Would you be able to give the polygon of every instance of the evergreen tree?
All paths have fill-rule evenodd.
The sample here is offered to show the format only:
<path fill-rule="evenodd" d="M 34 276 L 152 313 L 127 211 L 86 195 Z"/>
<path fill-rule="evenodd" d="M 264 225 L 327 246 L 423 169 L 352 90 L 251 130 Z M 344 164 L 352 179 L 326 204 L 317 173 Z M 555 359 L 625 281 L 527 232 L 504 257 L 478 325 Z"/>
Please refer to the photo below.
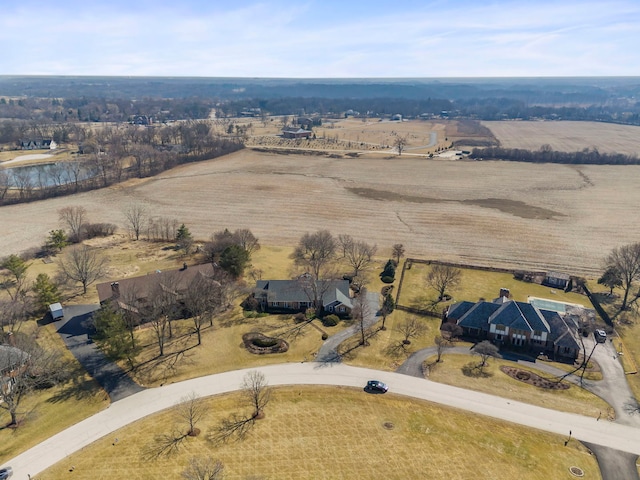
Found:
<path fill-rule="evenodd" d="M 221 254 L 219 263 L 220 267 L 236 278 L 242 276 L 243 273 L 250 259 L 249 253 L 243 248 L 238 245 L 229 245 Z"/>
<path fill-rule="evenodd" d="M 36 305 L 39 312 L 44 314 L 49 305 L 60 301 L 61 295 L 56 284 L 52 281 L 48 275 L 44 273 L 39 273 L 32 288 L 36 296 Z"/>
<path fill-rule="evenodd" d="M 194 241 L 192 236 L 188 228 L 183 223 L 178 229 L 176 234 L 176 238 L 177 248 L 184 251 L 187 255 L 190 251 Z"/>

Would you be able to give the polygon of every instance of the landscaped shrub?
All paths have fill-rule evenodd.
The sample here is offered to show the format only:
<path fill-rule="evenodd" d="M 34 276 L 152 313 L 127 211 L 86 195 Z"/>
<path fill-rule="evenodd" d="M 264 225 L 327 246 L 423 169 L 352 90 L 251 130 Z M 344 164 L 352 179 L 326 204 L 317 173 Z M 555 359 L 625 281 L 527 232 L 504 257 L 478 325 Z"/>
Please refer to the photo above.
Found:
<path fill-rule="evenodd" d="M 338 316 L 334 314 L 330 314 L 332 315 L 325 316 L 322 320 L 323 325 L 327 327 L 330 327 L 335 326 L 338 324 L 340 320 Z"/>
<path fill-rule="evenodd" d="M 325 331 L 323 334 L 322 332 L 322 340 L 327 340 L 329 336 Z"/>
<path fill-rule="evenodd" d="M 113 235 L 117 227 L 113 224 L 107 223 L 91 223 L 82 225 L 81 237 L 84 238 L 89 239 L 97 237 L 103 237 Z"/>
<path fill-rule="evenodd" d="M 243 342 L 246 349 L 250 352 L 256 354 L 283 353 L 287 351 L 289 347 L 288 343 L 285 340 L 266 336 L 258 332 L 250 332 L 243 335 Z"/>
<path fill-rule="evenodd" d="M 384 284 L 385 283 L 389 284 L 394 282 L 394 277 L 387 276 L 383 276 L 382 278 L 381 276 L 381 280 Z"/>
<path fill-rule="evenodd" d="M 302 323 L 307 321 L 307 318 L 304 313 L 300 312 L 294 315 L 294 322 L 297 323 Z"/>
<path fill-rule="evenodd" d="M 380 275 L 381 278 L 383 282 L 384 282 L 384 278 L 387 277 L 391 278 L 391 281 L 385 282 L 386 283 L 392 283 L 395 277 L 396 266 L 394 261 L 390 258 L 385 265 L 383 271 Z"/>
<path fill-rule="evenodd" d="M 266 337 L 260 337 L 252 339 L 252 343 L 257 346 L 263 348 L 267 348 L 275 346 L 278 342 L 278 339 L 274 338 Z"/>

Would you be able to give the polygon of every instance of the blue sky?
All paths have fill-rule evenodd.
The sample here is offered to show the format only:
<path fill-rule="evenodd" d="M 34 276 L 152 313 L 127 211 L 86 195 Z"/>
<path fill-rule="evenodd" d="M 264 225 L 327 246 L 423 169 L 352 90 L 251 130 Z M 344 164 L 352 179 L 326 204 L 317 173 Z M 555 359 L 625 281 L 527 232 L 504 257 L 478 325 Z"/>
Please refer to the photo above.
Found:
<path fill-rule="evenodd" d="M 433 1 L 391 0 L 282 0 L 125 0 L 0 0 L 0 74 L 211 76 L 236 77 L 461 77 L 514 76 L 640 76 L 640 0 L 585 1 L 571 0 L 437 0 Z"/>

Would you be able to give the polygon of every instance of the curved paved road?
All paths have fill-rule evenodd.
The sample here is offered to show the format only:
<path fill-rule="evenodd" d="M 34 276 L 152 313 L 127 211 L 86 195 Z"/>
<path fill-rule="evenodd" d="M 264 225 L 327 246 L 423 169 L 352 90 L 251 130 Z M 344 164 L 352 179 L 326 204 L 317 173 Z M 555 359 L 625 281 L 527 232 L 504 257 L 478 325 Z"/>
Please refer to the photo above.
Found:
<path fill-rule="evenodd" d="M 634 454 L 640 454 L 640 431 L 634 427 L 607 422 L 599 422 L 593 418 L 551 410 L 503 398 L 449 386 L 402 374 L 348 366 L 340 363 L 319 363 L 315 362 L 265 366 L 257 369 L 264 373 L 270 385 L 335 385 L 362 388 L 368 379 L 377 378 L 387 383 L 393 393 L 429 401 L 504 420 L 567 437 L 570 430 L 574 439 Z M 128 424 L 149 415 L 174 405 L 192 391 L 199 396 L 207 396 L 230 392 L 238 389 L 246 373 L 253 368 L 197 378 L 152 389 L 147 389 L 114 403 L 107 409 L 57 434 L 8 462 L 13 467 L 16 479 L 26 479 L 28 474 L 33 476 L 78 450 Z"/>

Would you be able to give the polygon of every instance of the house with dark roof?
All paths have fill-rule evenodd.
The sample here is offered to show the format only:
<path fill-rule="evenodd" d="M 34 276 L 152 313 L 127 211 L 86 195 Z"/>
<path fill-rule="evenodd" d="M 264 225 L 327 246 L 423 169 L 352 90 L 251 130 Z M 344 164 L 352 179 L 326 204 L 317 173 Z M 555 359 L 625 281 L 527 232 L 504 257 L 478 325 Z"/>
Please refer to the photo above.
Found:
<path fill-rule="evenodd" d="M 302 312 L 314 306 L 314 301 L 316 294 L 320 299 L 322 308 L 325 312 L 334 313 L 340 316 L 349 316 L 353 308 L 348 280 L 320 280 L 313 284 L 310 277 L 303 275 L 297 279 L 291 280 L 260 280 L 256 282 L 256 287 L 254 291 L 254 298 L 259 302 L 262 310 L 272 312 Z"/>
<path fill-rule="evenodd" d="M 51 139 L 39 138 L 33 138 L 31 139 L 24 139 L 20 141 L 20 148 L 23 150 L 51 149 L 57 149 L 57 143 Z"/>
<path fill-rule="evenodd" d="M 282 136 L 289 139 L 310 138 L 313 133 L 312 131 L 297 127 L 286 127 L 282 129 Z"/>
<path fill-rule="evenodd" d="M 543 352 L 557 357 L 576 359 L 581 349 L 576 339 L 578 324 L 573 315 L 564 315 L 554 311 L 542 310 L 529 303 L 514 301 L 505 296 L 501 296 L 491 302 L 481 301 L 474 303 L 465 301 L 451 305 L 446 313 L 445 322 L 455 323 L 461 327 L 465 336 L 480 340 L 488 339 L 499 345 L 530 350 L 535 353 Z"/>
<path fill-rule="evenodd" d="M 112 303 L 116 307 L 137 314 L 140 309 L 152 303 L 154 297 L 162 292 L 174 295 L 178 303 L 193 281 L 200 277 L 214 282 L 215 270 L 211 263 L 191 266 L 184 265 L 180 270 L 158 271 L 142 276 L 121 279 L 117 281 L 100 283 L 96 285 L 98 293 L 100 304 Z"/>

